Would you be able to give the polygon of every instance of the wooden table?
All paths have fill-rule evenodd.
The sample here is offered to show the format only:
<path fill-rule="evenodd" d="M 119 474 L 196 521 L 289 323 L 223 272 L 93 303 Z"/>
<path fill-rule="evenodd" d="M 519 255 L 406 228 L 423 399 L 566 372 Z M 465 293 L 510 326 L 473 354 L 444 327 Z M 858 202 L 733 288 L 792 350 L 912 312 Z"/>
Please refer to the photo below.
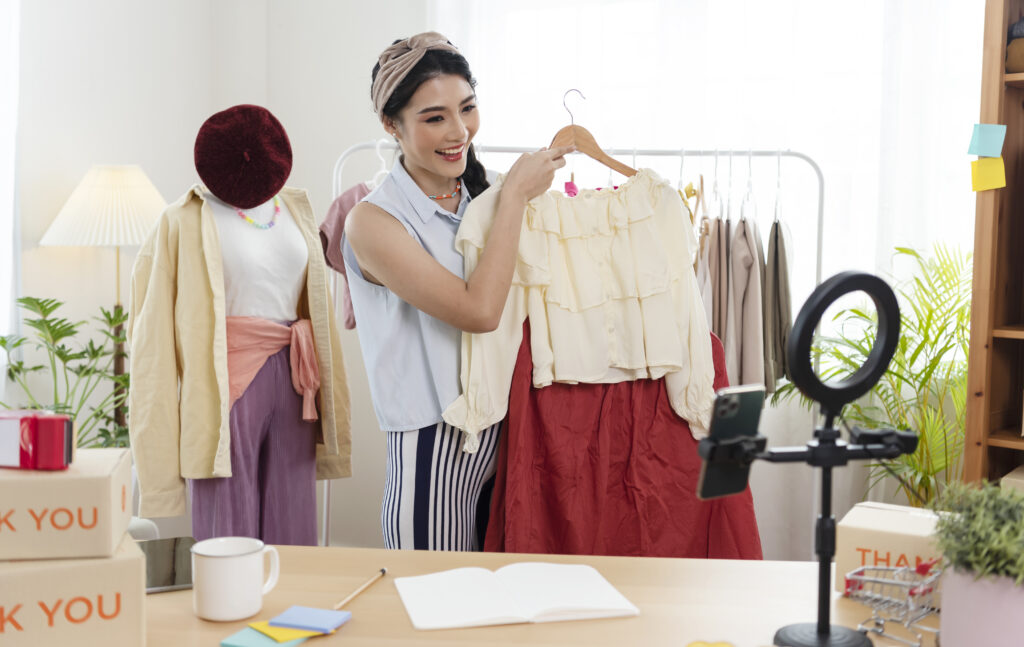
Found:
<path fill-rule="evenodd" d="M 262 613 L 245 621 L 218 623 L 199 620 L 192 612 L 192 591 L 182 591 L 149 595 L 146 603 L 148 647 L 212 646 L 254 620 L 269 619 L 294 604 L 329 608 L 385 565 L 389 574 L 345 607 L 354 615 L 335 635 L 311 639 L 305 644 L 315 647 L 338 645 L 523 645 L 546 646 L 577 645 L 663 645 L 684 646 L 693 641 L 728 641 L 737 647 L 769 646 L 776 630 L 785 624 L 815 621 L 817 565 L 812 562 L 747 562 L 743 561 L 404 551 L 333 547 L 327 548 L 282 546 L 280 550 L 281 576 L 276 589 L 266 596 Z M 639 617 L 419 632 L 412 627 L 392 581 L 394 577 L 417 575 L 466 566 L 479 566 L 492 569 L 517 561 L 585 563 L 596 568 L 641 610 Z M 870 616 L 869 608 L 838 596 L 833 600 L 832 623 L 853 626 Z M 876 646 L 897 644 L 885 639 L 874 638 Z"/>

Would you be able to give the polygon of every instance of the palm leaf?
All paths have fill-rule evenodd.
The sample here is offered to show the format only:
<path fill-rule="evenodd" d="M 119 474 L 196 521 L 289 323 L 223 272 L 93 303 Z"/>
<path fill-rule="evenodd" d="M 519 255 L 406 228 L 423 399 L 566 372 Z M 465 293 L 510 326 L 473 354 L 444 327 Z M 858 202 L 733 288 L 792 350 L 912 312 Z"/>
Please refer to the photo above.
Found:
<path fill-rule="evenodd" d="M 901 333 L 893 359 L 885 374 L 865 397 L 845 408 L 846 419 L 869 428 L 911 429 L 919 434 L 918 450 L 886 464 L 899 477 L 899 488 L 913 506 L 935 497 L 949 481 L 957 479 L 963 451 L 967 385 L 966 381 L 970 315 L 971 256 L 956 248 L 936 244 L 928 255 L 907 247 L 895 247 L 895 255 L 912 260 L 912 275 L 894 288 L 901 307 Z M 812 345 L 812 355 L 821 361 L 819 374 L 825 382 L 844 380 L 860 368 L 874 345 L 878 315 L 872 308 L 857 306 L 840 309 L 832 318 L 833 331 L 816 337 Z M 868 489 L 890 478 L 888 469 L 876 464 L 869 470 Z M 775 392 L 773 404 L 799 395 L 797 389 L 786 383 Z M 804 406 L 812 404 L 800 395 Z"/>

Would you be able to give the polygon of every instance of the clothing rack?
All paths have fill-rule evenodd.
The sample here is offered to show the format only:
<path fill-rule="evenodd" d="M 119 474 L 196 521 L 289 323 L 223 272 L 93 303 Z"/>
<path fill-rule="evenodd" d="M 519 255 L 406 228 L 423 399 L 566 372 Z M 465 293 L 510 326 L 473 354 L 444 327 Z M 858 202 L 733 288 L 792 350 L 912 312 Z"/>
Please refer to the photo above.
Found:
<path fill-rule="evenodd" d="M 817 223 L 815 285 L 821 284 L 824 213 L 824 177 L 820 167 L 814 159 L 804 153 L 788 150 L 724 150 L 648 149 L 606 149 L 607 154 L 614 156 L 627 155 L 649 157 L 725 157 L 783 157 L 801 160 L 807 163 L 815 172 L 818 182 Z M 342 153 L 336 162 L 332 177 L 332 201 L 349 187 L 344 186 L 342 174 L 346 163 L 355 153 L 366 150 L 395 152 L 398 147 L 396 143 L 384 141 L 370 141 L 351 146 Z M 480 145 L 475 147 L 478 153 L 509 153 L 518 154 L 530 152 L 536 152 L 537 148 Z"/>
<path fill-rule="evenodd" d="M 824 214 L 824 176 L 818 163 L 807 154 L 789 150 L 706 150 L 666 149 L 620 149 L 605 150 L 611 156 L 674 157 L 682 159 L 690 157 L 775 157 L 801 160 L 812 168 L 818 180 L 815 287 L 822 281 L 822 257 Z M 353 145 L 341 153 L 334 166 L 332 177 L 332 201 L 348 188 L 343 183 L 343 170 L 348 160 L 359 151 L 374 151 L 379 155 L 384 151 L 395 152 L 398 148 L 397 143 L 381 139 Z M 323 519 L 321 537 L 322 545 L 328 546 L 330 533 L 330 504 L 331 480 L 325 480 L 323 495 Z M 536 148 L 505 146 L 474 145 L 478 154 L 493 153 L 508 153 L 517 154 L 536 152 Z M 338 285 L 335 275 L 331 273 L 332 296 L 336 307 L 338 303 Z"/>

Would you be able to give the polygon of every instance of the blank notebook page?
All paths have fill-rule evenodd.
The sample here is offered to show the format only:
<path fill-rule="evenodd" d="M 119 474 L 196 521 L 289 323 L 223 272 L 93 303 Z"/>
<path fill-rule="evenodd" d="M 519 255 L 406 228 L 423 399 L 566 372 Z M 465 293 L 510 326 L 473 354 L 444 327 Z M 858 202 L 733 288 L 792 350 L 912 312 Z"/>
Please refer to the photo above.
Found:
<path fill-rule="evenodd" d="M 397 578 L 394 582 L 415 629 L 434 629 L 452 627 L 464 627 L 525 622 L 527 618 L 517 613 L 519 604 L 505 592 L 493 573 L 483 568 L 462 568 L 421 576 Z"/>
<path fill-rule="evenodd" d="M 595 568 L 585 565 L 538 563 L 517 563 L 499 569 L 494 573 L 503 584 L 502 588 L 511 596 L 515 596 L 527 616 L 534 622 L 547 622 L 564 620 L 637 615 L 640 611 L 610 584 Z"/>

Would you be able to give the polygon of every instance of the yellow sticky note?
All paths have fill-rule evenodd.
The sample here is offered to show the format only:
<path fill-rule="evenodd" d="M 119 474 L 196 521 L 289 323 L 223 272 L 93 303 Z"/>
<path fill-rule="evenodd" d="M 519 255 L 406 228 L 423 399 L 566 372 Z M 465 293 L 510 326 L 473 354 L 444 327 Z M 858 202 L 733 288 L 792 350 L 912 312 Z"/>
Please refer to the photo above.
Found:
<path fill-rule="evenodd" d="M 994 157 L 992 158 L 984 158 L 971 162 L 972 172 L 972 186 L 974 191 L 982 191 L 1006 187 L 1004 162 L 1002 157 Z"/>
<path fill-rule="evenodd" d="M 301 638 L 325 635 L 320 632 L 282 627 L 270 626 L 268 621 L 261 621 L 248 624 L 250 627 L 268 636 L 278 642 L 284 642 Z"/>

